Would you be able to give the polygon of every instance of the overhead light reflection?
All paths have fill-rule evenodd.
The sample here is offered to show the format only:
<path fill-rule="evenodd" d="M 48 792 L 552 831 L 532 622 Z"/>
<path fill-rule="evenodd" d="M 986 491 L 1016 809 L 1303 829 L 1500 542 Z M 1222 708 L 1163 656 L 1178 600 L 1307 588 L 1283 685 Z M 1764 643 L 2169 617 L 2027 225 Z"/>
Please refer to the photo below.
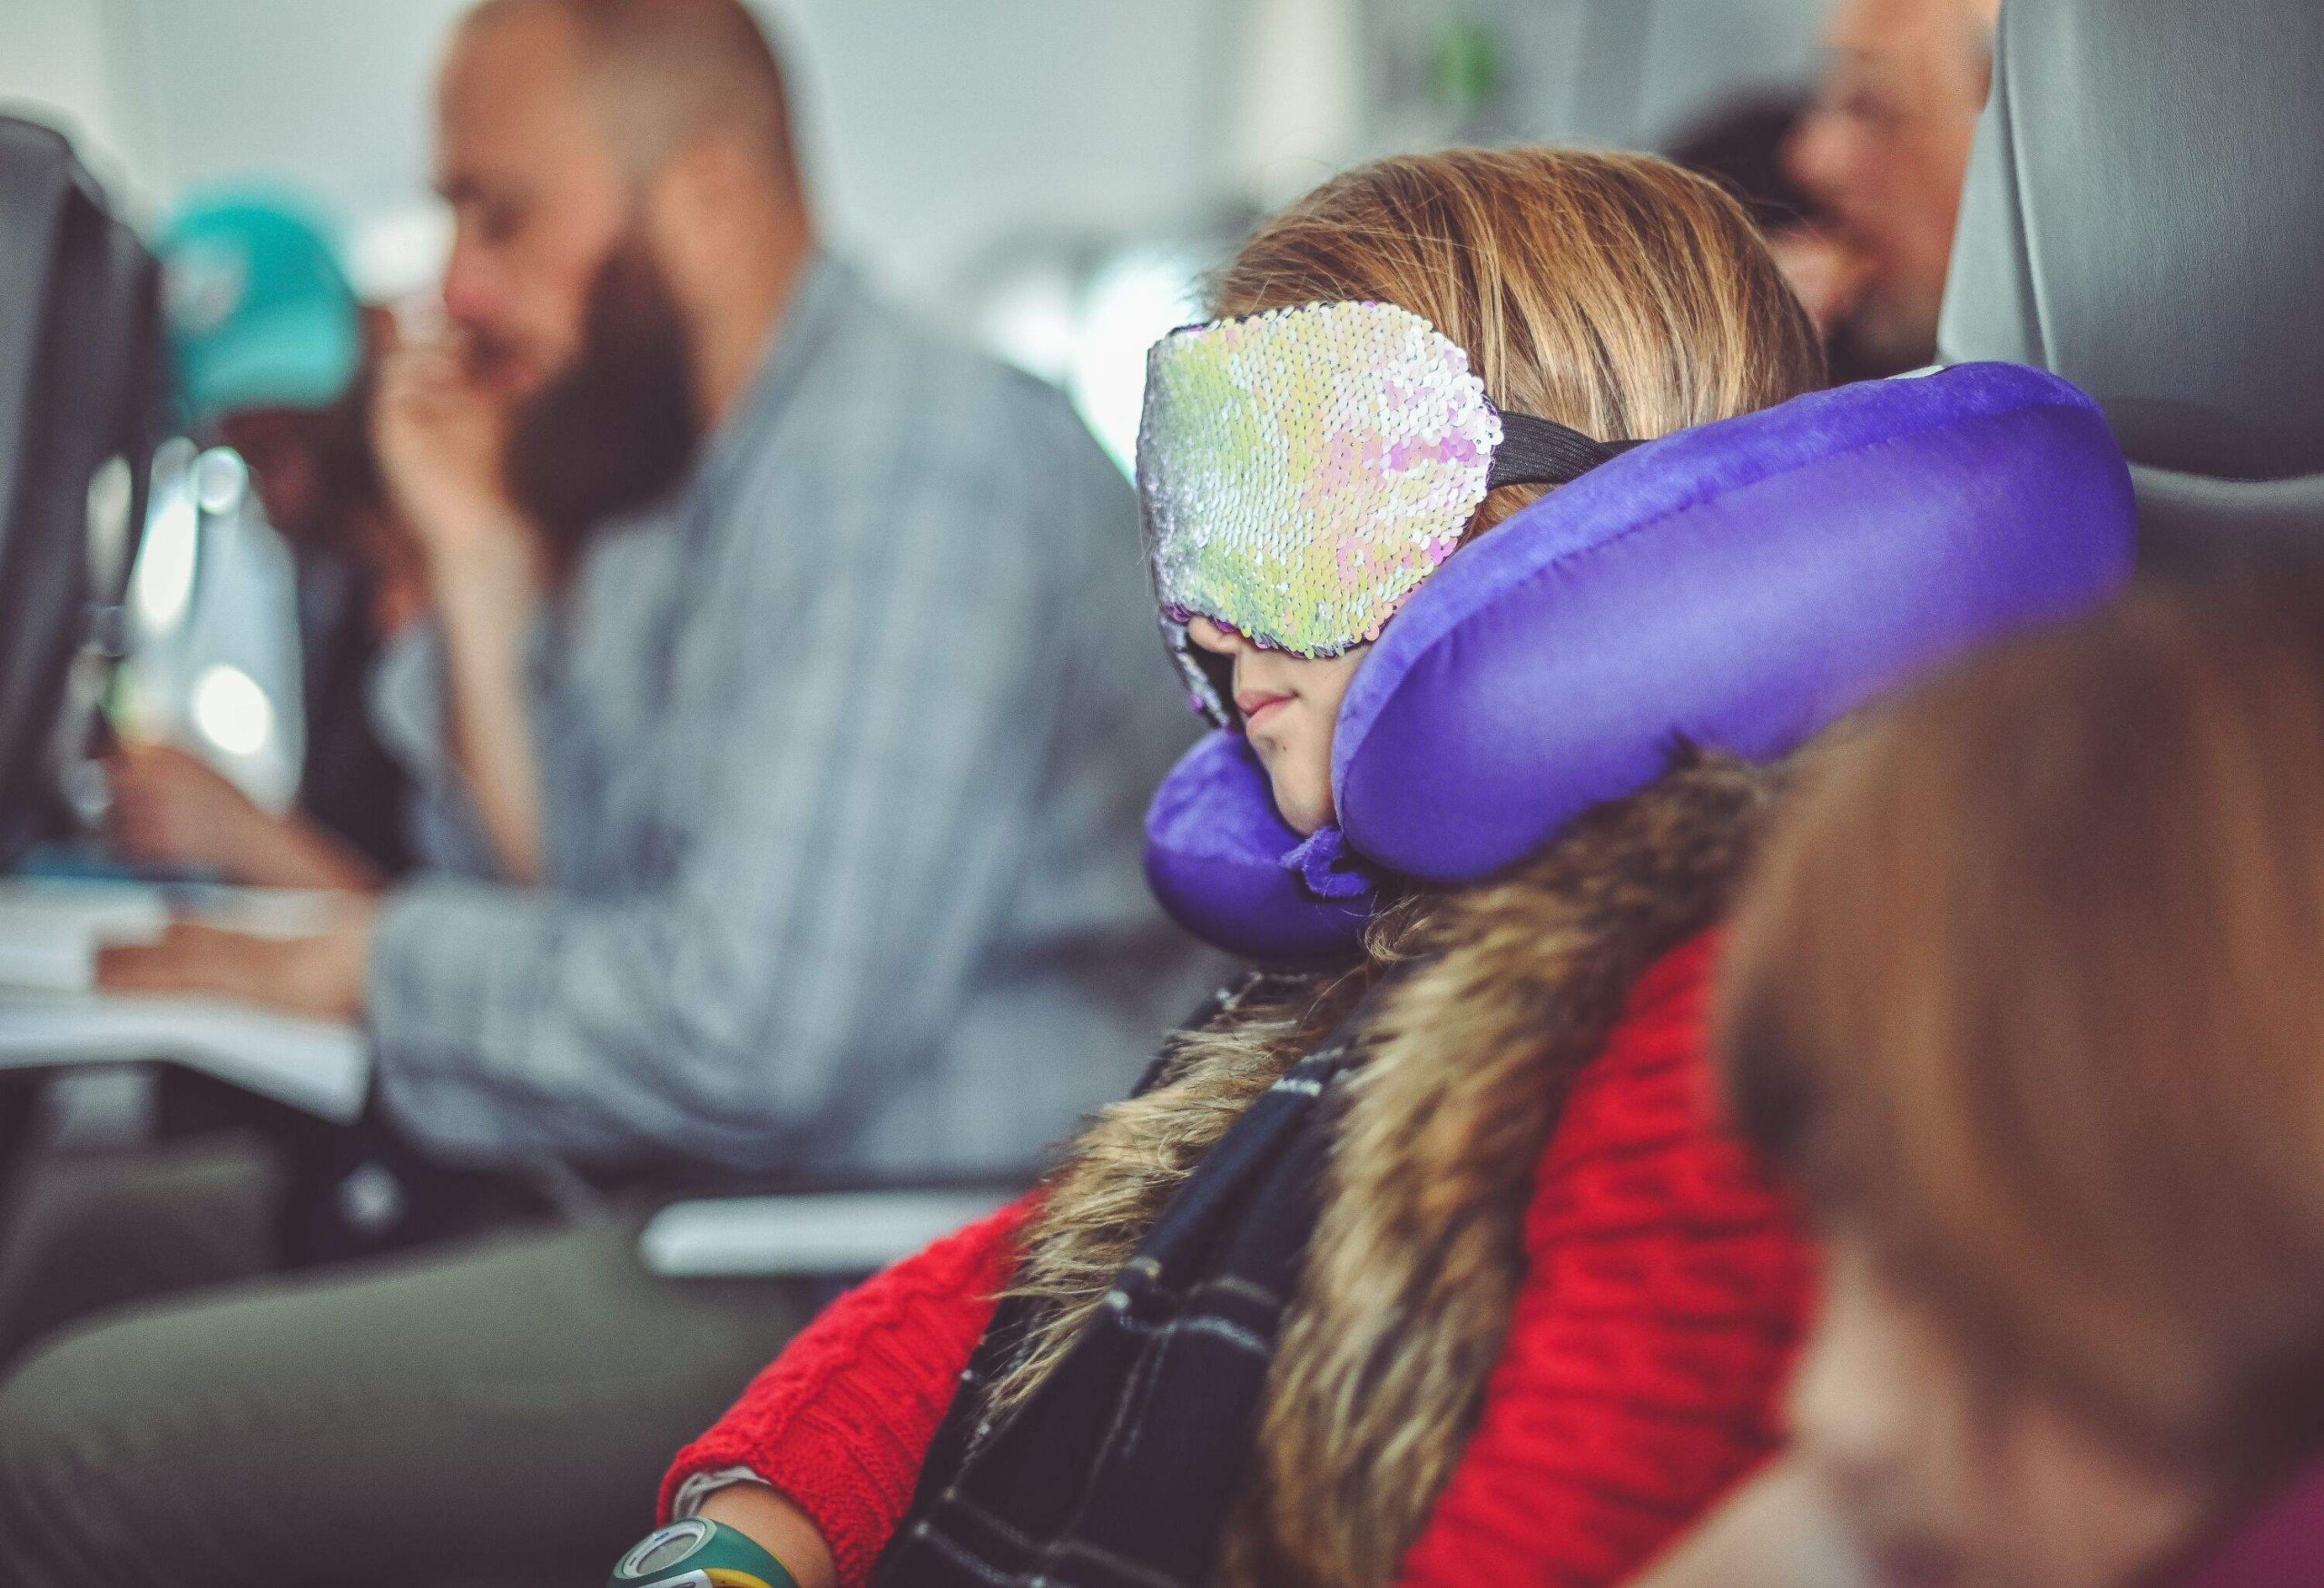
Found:
<path fill-rule="evenodd" d="M 1087 425 L 1126 473 L 1134 468 L 1136 439 L 1142 410 L 1147 348 L 1168 331 L 1201 317 L 1197 283 L 1200 265 L 1189 252 L 1171 248 L 1138 248 L 1118 254 L 1099 269 L 1088 286 L 1066 387 Z"/>
<path fill-rule="evenodd" d="M 94 598 L 107 603 L 117 600 L 131 541 L 131 515 L 134 501 L 134 472 L 127 458 L 116 452 L 93 472 L 88 487 L 85 516 L 87 564 Z"/>
<path fill-rule="evenodd" d="M 1031 269 L 1001 282 L 979 314 L 979 329 L 985 340 L 1010 362 L 1047 380 L 1061 384 L 1068 379 L 1075 356 L 1079 284 L 1065 263 L 1054 262 Z"/>
<path fill-rule="evenodd" d="M 238 453 L 228 448 L 212 448 L 202 453 L 195 461 L 192 471 L 194 493 L 202 511 L 212 516 L 223 517 L 238 510 L 248 488 L 249 474 L 245 462 Z"/>
<path fill-rule="evenodd" d="M 192 592 L 199 542 L 199 514 L 183 469 L 166 470 L 157 466 L 155 488 L 149 520 L 132 577 L 130 606 L 141 627 L 148 636 L 160 636 L 173 633 L 186 614 Z"/>
<path fill-rule="evenodd" d="M 212 745 L 230 755 L 246 757 L 259 754 L 271 742 L 275 732 L 275 713 L 264 691 L 246 672 L 222 663 L 204 669 L 196 678 L 189 703 L 194 726 Z"/>

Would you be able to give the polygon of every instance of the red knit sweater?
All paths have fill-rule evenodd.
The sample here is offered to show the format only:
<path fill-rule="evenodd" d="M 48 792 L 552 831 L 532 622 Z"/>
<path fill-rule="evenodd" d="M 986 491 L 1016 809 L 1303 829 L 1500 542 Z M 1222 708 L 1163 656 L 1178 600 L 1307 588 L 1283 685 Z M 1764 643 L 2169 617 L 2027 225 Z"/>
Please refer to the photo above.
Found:
<path fill-rule="evenodd" d="M 1473 1436 L 1401 1573 L 1404 1584 L 1501 1583 L 1609 1584 L 1628 1576 L 1773 1446 L 1777 1395 L 1805 1311 L 1812 1265 L 1785 1205 L 1713 1123 L 1703 1052 L 1711 942 L 1705 938 L 1677 951 L 1643 978 L 1604 1050 L 1580 1076 L 1542 1161 L 1525 1226 L 1528 1270 Z M 906 1259 L 836 1302 L 788 1347 L 713 1429 L 681 1454 L 664 1488 L 665 1507 L 689 1475 L 747 1466 L 812 1515 L 832 1546 L 844 1584 L 862 1584 L 909 1506 L 922 1459 L 1015 1263 L 1022 1203 Z"/>

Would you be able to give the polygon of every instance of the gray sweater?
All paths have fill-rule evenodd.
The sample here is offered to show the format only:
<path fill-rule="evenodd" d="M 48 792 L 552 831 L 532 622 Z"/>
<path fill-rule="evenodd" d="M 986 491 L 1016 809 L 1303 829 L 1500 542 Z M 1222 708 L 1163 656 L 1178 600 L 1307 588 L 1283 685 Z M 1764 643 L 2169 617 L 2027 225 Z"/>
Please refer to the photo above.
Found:
<path fill-rule="evenodd" d="M 389 897 L 374 939 L 370 1006 L 383 1106 L 417 1139 L 462 1161 L 688 1159 L 747 1170 L 902 1177 L 1022 1170 L 1088 1111 L 1117 1097 L 1219 967 L 1159 918 L 1137 866 L 1143 803 L 1194 729 L 1159 652 L 1130 491 L 1054 390 L 921 330 L 827 259 L 804 277 L 752 389 L 667 506 L 603 531 L 537 636 L 531 702 L 545 785 L 546 887 L 523 890 L 489 877 L 441 730 L 442 668 L 431 630 L 400 639 L 374 688 L 381 724 L 422 784 L 421 840 L 437 867 Z"/>

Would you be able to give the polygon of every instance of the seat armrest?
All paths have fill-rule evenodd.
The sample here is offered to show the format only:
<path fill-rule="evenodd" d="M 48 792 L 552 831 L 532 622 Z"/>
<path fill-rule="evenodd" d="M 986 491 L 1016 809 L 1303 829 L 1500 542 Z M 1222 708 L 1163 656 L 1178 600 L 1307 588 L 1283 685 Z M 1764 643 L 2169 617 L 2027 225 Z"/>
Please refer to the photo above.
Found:
<path fill-rule="evenodd" d="M 997 1188 L 807 1193 L 694 1199 L 670 1204 L 651 1218 L 640 1236 L 639 1255 L 646 1270 L 669 1279 L 812 1277 L 869 1274 L 1004 1206 L 1018 1194 Z"/>

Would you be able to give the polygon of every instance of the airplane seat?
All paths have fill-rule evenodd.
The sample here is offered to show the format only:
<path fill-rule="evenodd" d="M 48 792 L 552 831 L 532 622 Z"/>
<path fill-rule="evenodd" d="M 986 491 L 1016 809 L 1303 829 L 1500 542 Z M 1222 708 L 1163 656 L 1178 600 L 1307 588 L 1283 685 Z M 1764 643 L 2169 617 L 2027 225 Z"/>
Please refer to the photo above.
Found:
<path fill-rule="evenodd" d="M 103 192 L 61 134 L 37 123 L 0 115 L 0 862 L 37 835 L 58 763 L 53 750 L 74 660 L 119 600 L 143 519 L 151 455 L 166 421 L 158 265 L 133 230 L 113 213 Z"/>
<path fill-rule="evenodd" d="M 2324 558 L 2324 27 L 2313 0 L 2238 0 L 2224 5 L 2186 5 L 2182 0 L 2008 0 L 2001 24 L 1992 94 L 1972 161 L 1939 341 L 1946 362 L 1999 359 L 2047 367 L 2095 396 L 2131 459 L 2140 503 L 2142 569 L 2167 577 L 2215 572 L 2282 557 Z"/>

